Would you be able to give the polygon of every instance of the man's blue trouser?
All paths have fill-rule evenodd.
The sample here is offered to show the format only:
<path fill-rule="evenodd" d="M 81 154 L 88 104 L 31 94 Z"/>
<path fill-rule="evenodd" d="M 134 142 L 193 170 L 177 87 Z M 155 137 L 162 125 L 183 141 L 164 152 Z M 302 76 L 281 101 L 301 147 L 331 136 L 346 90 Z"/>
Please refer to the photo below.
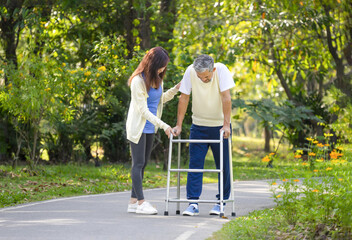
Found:
<path fill-rule="evenodd" d="M 208 151 L 209 147 L 211 148 L 217 169 L 220 169 L 220 143 L 190 143 L 189 148 L 190 159 L 189 166 L 190 169 L 203 169 L 205 157 Z M 220 130 L 223 126 L 216 127 L 212 127 L 200 126 L 192 124 L 190 131 L 190 139 L 200 139 L 204 140 L 207 139 L 216 140 L 220 139 Z M 187 199 L 194 200 L 198 200 L 202 192 L 203 177 L 203 173 L 199 173 L 189 172 L 187 180 Z M 230 183 L 229 160 L 229 156 L 228 139 L 224 139 L 223 144 L 223 167 L 224 171 L 223 178 L 223 192 L 224 200 L 228 199 L 230 194 Z M 216 197 L 219 201 L 220 197 L 220 182 L 219 180 L 218 186 L 219 192 Z M 218 181 L 220 178 L 220 173 L 218 176 Z"/>

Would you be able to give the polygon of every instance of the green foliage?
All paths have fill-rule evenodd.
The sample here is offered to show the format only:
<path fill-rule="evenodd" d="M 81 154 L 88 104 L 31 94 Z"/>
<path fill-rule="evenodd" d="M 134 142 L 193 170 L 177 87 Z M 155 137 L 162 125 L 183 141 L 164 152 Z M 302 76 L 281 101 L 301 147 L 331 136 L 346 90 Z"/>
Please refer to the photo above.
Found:
<path fill-rule="evenodd" d="M 311 110 L 303 106 L 297 107 L 290 101 L 286 101 L 281 104 L 277 105 L 273 101 L 269 99 L 261 100 L 250 100 L 246 101 L 241 99 L 234 99 L 232 102 L 234 106 L 240 109 L 245 112 L 250 116 L 257 120 L 262 124 L 269 127 L 273 130 L 281 132 L 290 142 L 295 147 L 302 145 L 296 141 L 295 134 L 300 131 L 307 130 L 305 123 L 308 120 L 313 120 L 318 122 L 321 120 L 314 116 Z"/>
<path fill-rule="evenodd" d="M 23 62 L 18 70 L 14 69 L 12 65 L 9 65 L 9 69 L 6 69 L 9 74 L 8 76 L 10 80 L 9 84 L 1 90 L 0 97 L 0 103 L 2 108 L 11 116 L 10 120 L 18 134 L 19 149 L 22 141 L 26 144 L 25 148 L 27 153 L 27 159 L 31 167 L 35 166 L 39 158 L 39 153 L 40 125 L 42 120 L 47 119 L 50 123 L 52 113 L 56 111 L 60 112 L 64 107 L 58 97 L 62 96 L 65 91 L 59 80 L 61 73 L 57 71 L 57 65 L 51 61 L 42 60 L 38 58 L 30 58 Z M 71 116 L 68 111 L 60 116 L 67 119 Z"/>
<path fill-rule="evenodd" d="M 277 205 L 275 208 L 252 212 L 247 216 L 238 217 L 225 224 L 221 230 L 214 233 L 210 239 L 327 239 L 350 239 L 352 235 L 351 228 L 352 216 L 350 212 L 351 206 L 351 187 L 350 180 L 352 175 L 351 168 L 352 155 L 351 154 L 351 144 L 338 147 L 334 154 L 330 154 L 330 162 L 327 157 L 321 159 L 317 151 L 327 147 L 311 138 L 312 143 L 309 152 L 317 155 L 310 154 L 310 158 L 315 158 L 315 164 L 313 169 L 310 167 L 308 162 L 304 160 L 290 160 L 290 164 L 280 168 L 279 174 L 280 178 L 276 180 L 271 180 L 273 196 Z M 331 137 L 326 134 L 326 138 Z M 289 155 L 288 159 L 293 158 Z"/>
<path fill-rule="evenodd" d="M 348 149 L 351 147 L 346 145 L 346 149 L 338 148 L 340 150 L 332 150 L 328 159 L 327 155 L 319 156 L 319 148 L 323 148 L 323 145 L 318 148 L 310 148 L 309 157 L 314 159 L 310 161 L 310 166 L 305 162 L 297 163 L 295 169 L 289 170 L 282 175 L 280 185 L 276 186 L 279 182 L 275 181 L 273 190 L 279 210 L 289 224 L 294 226 L 298 226 L 303 224 L 308 231 L 305 235 L 310 238 L 313 238 L 315 234 L 322 234 L 336 238 L 340 236 L 351 236 L 351 227 L 352 215 L 350 214 L 351 202 L 347 198 L 351 193 L 350 180 L 352 173 L 350 170 L 351 156 Z M 306 168 L 306 173 L 304 179 L 297 179 L 295 171 L 300 168 Z M 332 231 L 333 227 L 337 230 Z"/>
<path fill-rule="evenodd" d="M 1 139 L 3 152 L 22 158 L 26 155 L 30 159 L 39 154 L 40 148 L 48 150 L 49 158 L 56 162 L 81 161 L 91 159 L 90 147 L 97 142 L 104 150 L 104 161 L 125 161 L 129 159 L 124 130 L 124 122 L 128 107 L 129 91 L 126 82 L 148 47 L 163 46 L 169 51 L 171 60 L 164 85 L 166 90 L 179 82 L 186 67 L 191 64 L 197 54 L 204 53 L 212 55 L 216 61 L 225 63 L 233 73 L 237 85 L 234 91 L 244 99 L 258 106 L 251 114 L 262 123 L 282 132 L 295 145 L 299 145 L 307 134 L 320 135 L 323 129 L 316 126 L 316 117 L 323 121 L 343 139 L 350 139 L 349 103 L 351 98 L 350 73 L 351 69 L 350 32 L 351 9 L 346 1 L 304 1 L 250 0 L 211 2 L 206 0 L 196 1 L 129 1 L 121 0 L 103 1 L 97 5 L 95 0 L 59 2 L 15 1 L 11 4 L 6 2 L 0 9 L 0 19 L 2 46 L 0 57 L 2 63 L 14 63 L 14 70 L 1 69 L 0 77 L 6 85 L 11 84 L 20 72 L 24 71 L 29 84 L 41 84 L 42 90 L 50 88 L 48 92 L 38 90 L 40 100 L 32 103 L 34 109 L 43 108 L 43 118 L 27 120 L 39 124 L 37 146 L 33 152 L 33 142 L 24 147 L 20 139 L 21 135 L 12 134 L 12 125 L 35 138 L 38 127 L 30 123 L 24 124 L 23 119 L 17 124 L 18 116 L 8 110 L 2 111 L 3 117 Z M 167 106 L 162 120 L 174 126 L 177 109 L 177 100 L 172 100 Z M 162 132 L 157 137 L 159 143 L 155 152 L 162 157 L 168 143 Z M 187 114 L 182 137 L 186 139 L 191 117 Z M 43 78 L 50 75 L 50 82 L 56 77 L 55 83 L 43 83 Z M 43 104 L 45 96 L 56 101 Z M 336 96 L 333 85 L 342 93 Z M 97 70 L 104 65 L 105 71 Z M 53 87 L 45 85 L 58 83 Z M 17 153 L 19 146 L 24 149 Z M 27 74 L 31 71 L 41 73 Z M 311 108 L 312 112 L 302 110 Z M 13 24 L 6 24 L 10 19 Z"/>

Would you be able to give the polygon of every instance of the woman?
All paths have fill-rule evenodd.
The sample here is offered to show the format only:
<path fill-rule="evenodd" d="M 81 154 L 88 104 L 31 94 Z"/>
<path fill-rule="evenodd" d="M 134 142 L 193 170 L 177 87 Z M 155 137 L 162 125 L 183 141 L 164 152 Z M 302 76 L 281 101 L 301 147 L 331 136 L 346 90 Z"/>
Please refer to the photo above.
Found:
<path fill-rule="evenodd" d="M 161 120 L 162 108 L 164 103 L 172 99 L 177 94 L 180 84 L 178 84 L 163 94 L 163 80 L 169 60 L 170 60 L 167 51 L 161 47 L 155 47 L 150 50 L 143 58 L 139 65 L 129 79 L 128 83 L 131 89 L 131 100 L 126 124 L 127 138 L 130 142 L 132 157 L 132 167 L 131 171 L 132 185 L 132 191 L 130 200 L 127 211 L 142 214 L 157 214 L 157 210 L 148 202 L 144 199 L 142 183 L 145 167 L 150 156 L 155 133 L 158 128 L 162 128 L 169 138 L 172 133 L 172 128 Z"/>

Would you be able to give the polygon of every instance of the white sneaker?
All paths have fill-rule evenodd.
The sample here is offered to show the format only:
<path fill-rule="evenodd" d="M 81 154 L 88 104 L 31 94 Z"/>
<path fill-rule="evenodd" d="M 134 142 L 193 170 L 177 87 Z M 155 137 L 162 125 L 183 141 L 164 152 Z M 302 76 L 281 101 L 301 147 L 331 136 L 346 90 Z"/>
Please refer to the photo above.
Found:
<path fill-rule="evenodd" d="M 127 212 L 132 213 L 136 213 L 137 208 L 138 206 L 138 202 L 137 202 L 133 204 L 129 203 L 131 204 L 128 204 L 128 207 Z"/>
<path fill-rule="evenodd" d="M 136 213 L 140 214 L 144 214 L 153 215 L 157 214 L 158 211 L 148 202 L 144 201 L 140 206 L 139 204 L 136 210 Z"/>

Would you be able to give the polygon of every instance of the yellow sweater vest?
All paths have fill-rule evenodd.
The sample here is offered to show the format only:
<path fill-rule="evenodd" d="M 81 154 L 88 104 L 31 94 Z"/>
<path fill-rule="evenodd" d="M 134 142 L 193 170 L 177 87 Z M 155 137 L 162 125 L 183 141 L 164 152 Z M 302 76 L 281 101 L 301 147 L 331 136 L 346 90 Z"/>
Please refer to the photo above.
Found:
<path fill-rule="evenodd" d="M 219 85 L 219 79 L 218 74 L 216 69 L 214 73 L 211 82 L 205 83 L 200 80 L 196 74 L 196 72 L 193 67 L 191 70 L 190 76 L 192 87 L 192 118 L 193 124 L 203 126 L 210 126 L 208 127 L 217 126 L 222 126 L 224 119 L 222 103 L 221 95 Z"/>

